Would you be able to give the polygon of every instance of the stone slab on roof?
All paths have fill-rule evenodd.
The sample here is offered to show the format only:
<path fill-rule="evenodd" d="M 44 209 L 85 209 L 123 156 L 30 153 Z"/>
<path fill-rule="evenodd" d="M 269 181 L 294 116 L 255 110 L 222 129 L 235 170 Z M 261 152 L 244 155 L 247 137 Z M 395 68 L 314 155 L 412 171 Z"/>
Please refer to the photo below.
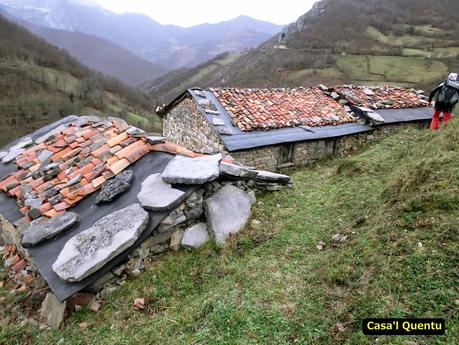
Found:
<path fill-rule="evenodd" d="M 363 107 L 374 109 L 395 109 L 418 108 L 428 106 L 428 102 L 424 99 L 425 97 L 418 91 L 412 89 L 408 89 L 400 87 L 386 86 L 368 86 L 346 85 L 333 87 L 333 89 L 353 105 Z"/>
<path fill-rule="evenodd" d="M 226 88 L 214 88 L 210 90 L 230 116 L 235 124 L 240 130 L 248 132 L 256 130 L 268 130 L 278 128 L 294 127 L 303 125 L 316 126 L 335 125 L 356 122 L 356 118 L 345 111 L 343 107 L 330 97 L 326 95 L 318 88 L 283 89 L 248 89 Z"/>

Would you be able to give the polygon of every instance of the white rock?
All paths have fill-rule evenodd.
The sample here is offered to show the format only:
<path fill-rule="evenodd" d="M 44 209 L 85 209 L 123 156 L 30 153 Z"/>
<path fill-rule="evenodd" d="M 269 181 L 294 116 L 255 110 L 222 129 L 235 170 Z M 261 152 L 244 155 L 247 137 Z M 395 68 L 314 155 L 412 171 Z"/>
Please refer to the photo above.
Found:
<path fill-rule="evenodd" d="M 174 188 L 169 184 L 164 182 L 161 174 L 153 174 L 146 178 L 141 185 L 141 190 L 137 196 L 137 197 L 143 208 L 155 211 L 172 210 L 181 203 L 186 198 L 186 194 L 182 191 Z"/>
<path fill-rule="evenodd" d="M 209 232 L 212 238 L 218 243 L 222 244 L 230 234 L 238 232 L 244 228 L 248 221 L 251 215 L 251 207 L 254 201 L 247 193 L 236 187 L 231 185 L 226 185 L 211 197 L 204 202 L 204 207 L 209 227 Z"/>
<path fill-rule="evenodd" d="M 185 230 L 182 239 L 181 243 L 184 248 L 198 248 L 207 243 L 210 239 L 209 235 L 207 231 L 207 225 L 204 223 L 199 223 Z"/>

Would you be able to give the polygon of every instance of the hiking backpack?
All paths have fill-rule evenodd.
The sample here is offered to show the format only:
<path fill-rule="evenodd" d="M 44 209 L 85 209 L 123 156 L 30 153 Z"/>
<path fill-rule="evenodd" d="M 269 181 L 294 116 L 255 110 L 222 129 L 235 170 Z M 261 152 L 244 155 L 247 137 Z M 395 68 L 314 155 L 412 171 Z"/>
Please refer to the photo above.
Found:
<path fill-rule="evenodd" d="M 450 86 L 449 86 L 445 83 L 440 90 L 438 95 L 437 102 L 447 105 L 454 105 L 458 103 L 459 99 L 458 93 L 456 89 Z"/>

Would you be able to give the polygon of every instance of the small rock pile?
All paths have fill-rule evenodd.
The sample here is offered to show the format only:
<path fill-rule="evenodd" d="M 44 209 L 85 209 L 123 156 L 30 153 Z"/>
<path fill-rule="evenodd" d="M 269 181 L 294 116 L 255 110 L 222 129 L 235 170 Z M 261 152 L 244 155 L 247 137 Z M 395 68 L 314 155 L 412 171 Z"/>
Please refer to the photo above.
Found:
<path fill-rule="evenodd" d="M 244 228 L 251 216 L 251 207 L 256 200 L 256 191 L 277 190 L 290 186 L 291 182 L 289 176 L 262 171 L 254 170 L 234 164 L 221 162 L 221 155 L 215 155 L 196 158 L 176 157 L 166 168 L 162 174 L 153 174 L 143 182 L 138 198 L 143 208 L 150 210 L 159 210 L 172 209 L 171 213 L 163 219 L 156 231 L 131 254 L 127 262 L 114 269 L 103 277 L 90 288 L 94 291 L 98 291 L 101 296 L 123 284 L 126 276 L 140 274 L 146 262 L 154 256 L 170 250 L 175 251 L 182 249 L 197 249 L 210 241 L 214 241 L 219 244 L 224 244 L 230 235 L 238 232 Z M 185 199 L 181 191 L 172 187 L 168 182 L 186 184 L 197 184 L 197 188 Z"/>

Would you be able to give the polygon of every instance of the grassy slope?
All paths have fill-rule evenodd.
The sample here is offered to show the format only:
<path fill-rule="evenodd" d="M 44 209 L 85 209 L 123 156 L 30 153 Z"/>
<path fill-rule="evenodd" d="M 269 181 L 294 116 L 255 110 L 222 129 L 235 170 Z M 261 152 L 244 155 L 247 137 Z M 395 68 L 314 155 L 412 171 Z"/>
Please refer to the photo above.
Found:
<path fill-rule="evenodd" d="M 454 16 L 459 8 L 459 2 L 455 0 L 384 0 L 322 0 L 324 11 L 318 14 L 314 11 L 301 17 L 296 24 L 288 28 L 285 40 L 280 46 L 278 34 L 258 47 L 247 52 L 229 64 L 212 71 L 199 80 L 192 80 L 197 87 L 215 86 L 252 87 L 294 87 L 312 85 L 323 83 L 331 85 L 342 83 L 371 84 L 387 84 L 428 89 L 446 77 L 448 71 L 459 70 L 459 27 Z M 152 89 L 150 95 L 157 98 L 168 100 L 167 93 L 173 87 Z M 175 86 L 190 78 L 185 72 L 174 76 Z M 200 69 L 205 69 L 207 64 L 202 64 Z"/>
<path fill-rule="evenodd" d="M 239 53 L 229 52 L 221 54 L 209 61 L 192 68 L 179 70 L 170 72 L 163 76 L 150 82 L 145 83 L 142 88 L 146 94 L 157 100 L 160 103 L 168 103 L 185 91 L 188 88 L 197 86 L 202 87 L 212 86 L 212 82 L 209 80 L 219 79 L 227 66 L 236 60 L 240 55 Z"/>
<path fill-rule="evenodd" d="M 200 251 L 164 255 L 153 261 L 147 270 L 112 294 L 99 313 L 95 314 L 85 309 L 74 314 L 61 331 L 41 331 L 9 325 L 0 329 L 0 344 L 51 344 L 64 337 L 66 344 L 290 344 L 372 344 L 376 338 L 361 335 L 361 320 L 366 317 L 444 317 L 447 321 L 447 335 L 443 337 L 380 337 L 379 344 L 453 344 L 459 342 L 457 267 L 459 212 L 459 121 L 454 121 L 445 130 L 434 132 L 423 130 L 408 130 L 387 139 L 354 156 L 322 162 L 313 167 L 296 171 L 293 175 L 294 189 L 263 196 L 255 209 L 254 217 L 263 221 L 263 230 L 246 229 L 224 249 L 208 247 Z M 148 307 L 144 312 L 134 311 L 131 305 L 135 297 L 146 297 Z M 7 304 L 12 298 L 6 290 L 0 289 L 0 306 L 4 311 L 12 308 Z M 347 241 L 333 245 L 330 239 L 336 232 L 349 236 Z M 315 246 L 321 240 L 327 243 L 325 251 L 318 251 Z M 78 323 L 86 320 L 90 326 L 85 330 L 79 330 Z"/>

